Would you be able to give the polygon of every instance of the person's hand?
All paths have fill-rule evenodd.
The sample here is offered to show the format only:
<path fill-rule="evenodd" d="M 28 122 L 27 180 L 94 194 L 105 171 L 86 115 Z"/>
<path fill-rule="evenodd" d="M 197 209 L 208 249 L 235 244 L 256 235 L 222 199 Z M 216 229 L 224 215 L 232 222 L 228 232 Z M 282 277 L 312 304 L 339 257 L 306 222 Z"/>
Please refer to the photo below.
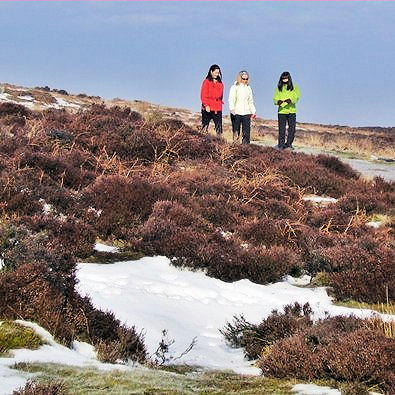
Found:
<path fill-rule="evenodd" d="M 288 103 L 286 104 L 291 104 L 292 103 L 291 99 L 287 99 L 284 101 Z"/>
<path fill-rule="evenodd" d="M 235 115 L 235 110 L 231 110 L 230 113 L 233 115 Z"/>
<path fill-rule="evenodd" d="M 211 111 L 210 106 L 206 106 L 205 108 L 206 112 L 210 112 Z"/>
<path fill-rule="evenodd" d="M 284 102 L 282 100 L 278 100 L 277 103 L 277 105 L 280 105 Z"/>
<path fill-rule="evenodd" d="M 251 119 L 256 119 L 256 114 L 252 114 L 251 117 Z"/>

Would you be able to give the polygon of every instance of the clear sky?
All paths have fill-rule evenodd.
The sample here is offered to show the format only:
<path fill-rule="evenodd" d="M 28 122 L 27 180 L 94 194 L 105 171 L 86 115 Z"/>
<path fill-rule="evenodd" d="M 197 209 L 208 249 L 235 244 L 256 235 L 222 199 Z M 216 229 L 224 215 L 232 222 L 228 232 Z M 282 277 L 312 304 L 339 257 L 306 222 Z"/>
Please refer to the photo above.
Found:
<path fill-rule="evenodd" d="M 52 88 L 65 89 L 71 93 L 85 93 L 110 98 L 137 99 L 200 111 L 199 90 L 210 64 L 216 63 L 221 66 L 225 85 L 225 103 L 236 74 L 241 68 L 250 72 L 258 116 L 276 119 L 276 109 L 272 101 L 273 92 L 282 70 L 290 71 L 302 94 L 298 107 L 298 121 L 359 126 L 395 126 L 395 2 L 387 1 L 97 1 L 24 1 L 20 2 L 0 1 L 0 81 L 32 87 L 48 85 Z"/>

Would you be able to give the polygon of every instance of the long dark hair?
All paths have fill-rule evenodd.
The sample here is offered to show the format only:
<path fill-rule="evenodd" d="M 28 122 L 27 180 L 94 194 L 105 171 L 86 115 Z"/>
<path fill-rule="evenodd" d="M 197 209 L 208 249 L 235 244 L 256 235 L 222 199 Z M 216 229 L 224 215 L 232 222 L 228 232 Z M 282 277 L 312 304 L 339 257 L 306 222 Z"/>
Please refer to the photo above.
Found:
<path fill-rule="evenodd" d="M 281 91 L 284 85 L 287 85 L 287 90 L 288 90 L 292 91 L 294 88 L 291 75 L 290 74 L 288 71 L 284 71 L 281 75 L 277 86 L 279 91 Z M 281 80 L 285 77 L 289 78 L 288 79 L 288 81 L 286 84 Z"/>
<path fill-rule="evenodd" d="M 211 72 L 217 69 L 219 70 L 219 75 L 217 79 L 218 82 L 222 82 L 222 75 L 220 67 L 216 64 L 214 64 L 210 66 L 208 73 L 206 77 L 209 81 L 213 81 L 212 74 L 211 76 Z"/>

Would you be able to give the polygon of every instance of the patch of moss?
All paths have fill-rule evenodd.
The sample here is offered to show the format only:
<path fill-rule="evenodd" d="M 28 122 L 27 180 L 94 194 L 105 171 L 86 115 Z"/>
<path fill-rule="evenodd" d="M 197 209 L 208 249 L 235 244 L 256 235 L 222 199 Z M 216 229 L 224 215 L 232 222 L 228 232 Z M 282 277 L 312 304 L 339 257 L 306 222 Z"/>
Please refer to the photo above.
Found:
<path fill-rule="evenodd" d="M 0 324 L 0 356 L 5 356 L 9 355 L 9 351 L 13 349 L 27 348 L 28 349 L 36 349 L 44 344 L 43 340 L 35 333 L 33 329 L 27 327 L 12 321 L 5 321 Z"/>
<path fill-rule="evenodd" d="M 330 284 L 330 279 L 328 273 L 322 272 L 320 272 L 316 274 L 316 275 L 311 281 L 308 287 L 322 287 L 329 286 Z"/>

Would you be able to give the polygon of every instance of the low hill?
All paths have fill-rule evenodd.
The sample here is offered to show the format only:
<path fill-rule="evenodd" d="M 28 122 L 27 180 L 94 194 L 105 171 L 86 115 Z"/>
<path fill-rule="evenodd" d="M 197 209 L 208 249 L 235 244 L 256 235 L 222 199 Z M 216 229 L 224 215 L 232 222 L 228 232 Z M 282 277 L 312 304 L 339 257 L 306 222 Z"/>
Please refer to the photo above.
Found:
<path fill-rule="evenodd" d="M 84 93 L 78 94 L 71 94 L 63 89 L 53 89 L 46 87 L 27 88 L 3 83 L 3 92 L 0 96 L 0 102 L 9 102 L 23 105 L 32 110 L 44 110 L 50 108 L 65 109 L 72 112 L 87 108 L 93 104 L 104 104 L 109 107 L 114 106 L 126 106 L 143 115 L 145 119 L 158 120 L 162 118 L 170 117 L 177 119 L 194 128 L 199 128 L 200 122 L 200 114 L 189 110 L 158 105 L 139 100 L 125 100 L 118 98 L 107 100 L 97 96 L 91 96 Z M 367 127 L 352 127 L 341 125 L 327 125 L 297 122 L 297 144 L 301 146 L 313 147 L 361 156 L 365 158 L 383 158 L 395 160 L 395 127 L 386 128 L 373 126 Z M 273 120 L 258 118 L 252 125 L 252 140 L 258 142 L 269 145 L 275 145 L 277 141 L 277 120 Z M 231 142 L 232 138 L 230 120 L 227 115 L 224 119 L 224 135 L 226 140 Z"/>
<path fill-rule="evenodd" d="M 164 109 L 157 114 L 148 103 L 134 102 L 133 107 L 118 99 L 109 105 L 100 99 L 74 96 L 38 89 L 27 92 L 6 86 L 0 105 L 0 242 L 2 265 L 0 273 L 0 319 L 21 318 L 38 322 L 67 345 L 75 338 L 86 340 L 95 345 L 103 360 L 147 360 L 143 337 L 119 322 L 114 315 L 96 310 L 87 298 L 82 298 L 76 291 L 76 260 L 99 258 L 93 247 L 98 239 L 120 246 L 120 259 L 148 255 L 166 255 L 175 266 L 203 270 L 207 275 L 229 282 L 244 278 L 262 284 L 280 280 L 283 276 L 307 273 L 329 287 L 336 299 L 375 303 L 393 302 L 395 297 L 394 215 L 395 185 L 380 178 L 369 181 L 363 179 L 347 165 L 334 157 L 278 151 L 270 147 L 231 144 L 214 136 L 202 134 L 193 126 L 197 116 L 184 110 Z M 377 228 L 368 224 L 379 215 L 384 219 Z M 388 389 L 393 384 L 393 376 L 383 378 Z M 30 106 L 14 103 L 18 100 L 32 102 Z"/>

